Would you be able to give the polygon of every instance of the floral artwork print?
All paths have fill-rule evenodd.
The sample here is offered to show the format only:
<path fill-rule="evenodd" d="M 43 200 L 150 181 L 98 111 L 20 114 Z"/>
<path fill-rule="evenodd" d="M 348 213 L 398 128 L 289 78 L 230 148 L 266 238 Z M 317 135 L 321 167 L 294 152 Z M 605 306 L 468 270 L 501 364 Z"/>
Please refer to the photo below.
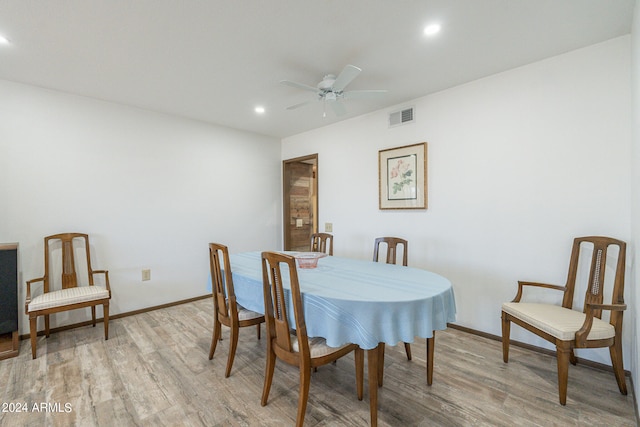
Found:
<path fill-rule="evenodd" d="M 378 165 L 379 209 L 427 209 L 427 142 L 379 150 L 378 155 Z"/>
<path fill-rule="evenodd" d="M 387 159 L 388 175 L 388 183 L 387 187 L 389 200 L 404 200 L 416 198 L 416 155 L 413 154 L 405 156 L 392 158 Z"/>

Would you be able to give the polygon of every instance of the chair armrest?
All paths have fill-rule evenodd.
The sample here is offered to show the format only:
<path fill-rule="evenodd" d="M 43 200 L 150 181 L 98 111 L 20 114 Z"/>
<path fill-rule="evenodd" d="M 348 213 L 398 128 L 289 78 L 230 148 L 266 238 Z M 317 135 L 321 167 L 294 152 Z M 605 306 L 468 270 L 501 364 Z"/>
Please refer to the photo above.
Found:
<path fill-rule="evenodd" d="M 106 270 L 94 270 L 90 273 L 93 275 L 98 274 L 104 274 L 105 278 L 105 284 L 106 288 L 110 293 L 110 288 L 108 271 Z"/>
<path fill-rule="evenodd" d="M 40 278 L 33 279 L 26 282 L 26 288 L 25 309 L 25 314 L 28 314 L 28 306 L 31 301 L 31 284 L 33 283 L 40 282 L 44 282 L 45 278 L 44 277 L 40 277 Z"/>
<path fill-rule="evenodd" d="M 598 310 L 623 311 L 626 310 L 627 306 L 626 304 L 598 304 L 590 303 L 588 304 L 587 305 L 587 311 Z"/>
<path fill-rule="evenodd" d="M 566 287 L 557 285 L 541 283 L 536 282 L 518 281 L 518 290 L 516 295 L 511 302 L 520 302 L 521 296 L 522 298 L 523 290 L 524 286 L 540 287 L 563 291 L 563 293 L 566 289 Z"/>
<path fill-rule="evenodd" d="M 626 304 L 600 304 L 588 303 L 586 306 L 585 313 L 586 315 L 585 320 L 582 326 L 576 333 L 576 347 L 584 347 L 593 323 L 594 313 L 595 310 L 599 310 L 622 311 L 626 310 L 627 306 Z"/>

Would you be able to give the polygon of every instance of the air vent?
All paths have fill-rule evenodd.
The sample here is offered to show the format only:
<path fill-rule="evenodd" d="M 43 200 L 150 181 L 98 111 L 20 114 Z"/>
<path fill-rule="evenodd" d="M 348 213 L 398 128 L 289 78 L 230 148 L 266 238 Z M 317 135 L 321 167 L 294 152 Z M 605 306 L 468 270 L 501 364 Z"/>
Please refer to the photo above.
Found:
<path fill-rule="evenodd" d="M 393 112 L 389 114 L 389 127 L 392 127 L 400 125 L 409 123 L 414 121 L 414 108 L 408 108 L 399 111 Z"/>

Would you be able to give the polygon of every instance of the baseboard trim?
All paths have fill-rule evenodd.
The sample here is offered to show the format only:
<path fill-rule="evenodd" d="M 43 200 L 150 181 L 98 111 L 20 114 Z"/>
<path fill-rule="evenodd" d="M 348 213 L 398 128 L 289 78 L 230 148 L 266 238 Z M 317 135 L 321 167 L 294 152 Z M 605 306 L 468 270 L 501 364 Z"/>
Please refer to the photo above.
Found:
<path fill-rule="evenodd" d="M 455 324 L 453 323 L 448 323 L 447 326 L 451 328 L 482 337 L 502 342 L 502 337 Z M 510 340 L 510 345 L 516 346 L 521 348 L 556 357 L 556 352 L 552 350 L 517 341 Z M 611 366 L 597 362 L 592 361 L 585 359 L 576 358 L 578 364 L 613 373 L 613 369 Z M 625 376 L 631 377 L 630 371 L 625 370 Z"/>
<path fill-rule="evenodd" d="M 141 309 L 108 316 L 110 320 L 114 320 L 130 316 L 136 315 L 161 309 L 184 304 L 208 298 L 212 298 L 212 294 L 209 294 L 187 299 Z M 50 329 L 50 333 L 58 332 L 77 328 L 91 325 L 94 323 L 91 320 L 82 322 L 66 325 Z M 30 339 L 30 334 L 20 335 L 20 340 Z M 101 318 L 96 319 L 96 323 L 102 323 L 105 319 Z M 37 335 L 41 336 L 45 334 L 45 331 L 38 331 Z"/>

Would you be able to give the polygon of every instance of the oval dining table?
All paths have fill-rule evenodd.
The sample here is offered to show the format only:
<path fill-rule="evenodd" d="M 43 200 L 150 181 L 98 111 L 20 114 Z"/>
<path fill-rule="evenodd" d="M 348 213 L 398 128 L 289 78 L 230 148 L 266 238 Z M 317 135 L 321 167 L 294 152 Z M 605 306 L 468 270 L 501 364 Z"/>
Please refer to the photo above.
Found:
<path fill-rule="evenodd" d="M 416 337 L 425 338 L 427 345 L 427 384 L 431 386 L 433 375 L 433 361 L 435 341 L 435 331 L 447 329 L 447 323 L 455 321 L 456 309 L 454 293 L 449 280 L 435 273 L 416 268 L 334 256 L 328 256 L 320 259 L 316 268 L 298 268 L 298 273 L 306 323 L 309 337 L 324 337 L 328 346 L 337 347 L 347 343 L 354 343 L 367 352 L 370 411 L 371 425 L 376 427 L 378 406 L 377 389 L 382 383 L 382 362 L 385 344 L 394 345 L 400 342 L 412 343 Z M 261 252 L 248 252 L 229 255 L 237 302 L 249 310 L 264 313 L 264 302 L 262 290 Z M 286 276 L 283 280 L 285 289 L 289 286 Z"/>

